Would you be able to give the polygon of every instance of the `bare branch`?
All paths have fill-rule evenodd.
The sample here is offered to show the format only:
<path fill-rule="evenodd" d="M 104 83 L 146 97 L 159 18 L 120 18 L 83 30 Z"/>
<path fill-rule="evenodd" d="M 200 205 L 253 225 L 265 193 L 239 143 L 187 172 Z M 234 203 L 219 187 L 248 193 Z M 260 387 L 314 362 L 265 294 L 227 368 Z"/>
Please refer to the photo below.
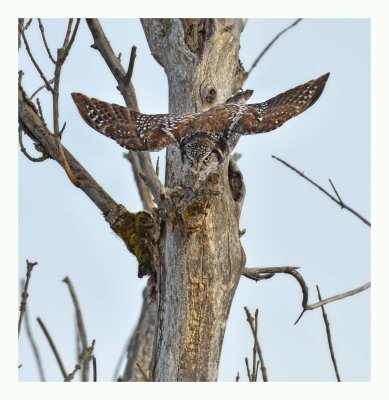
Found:
<path fill-rule="evenodd" d="M 257 65 L 262 58 L 273 45 L 282 35 L 295 26 L 302 20 L 302 18 L 298 18 L 290 25 L 277 34 L 272 40 L 262 51 L 255 60 L 252 65 L 248 71 L 246 79 Z"/>
<path fill-rule="evenodd" d="M 79 362 L 83 357 L 88 348 L 88 343 L 86 331 L 81 309 L 74 287 L 69 277 L 66 276 L 62 281 L 67 284 L 73 302 L 76 314 L 77 326 L 77 330 L 78 330 L 82 345 L 81 351 L 78 355 Z M 82 381 L 87 383 L 89 375 L 89 365 L 87 361 L 84 365 L 82 373 Z"/>
<path fill-rule="evenodd" d="M 20 312 L 18 324 L 18 337 L 20 334 L 22 323 L 23 318 L 26 311 L 27 299 L 29 295 L 28 294 L 28 288 L 31 276 L 31 273 L 34 266 L 38 264 L 37 262 L 30 262 L 26 259 L 26 279 L 24 287 L 21 295 Z"/>
<path fill-rule="evenodd" d="M 54 92 L 53 88 L 50 86 L 49 82 L 33 56 L 27 40 L 25 35 L 24 30 L 19 27 L 19 32 L 22 37 L 24 43 L 26 48 L 26 50 L 34 66 L 38 72 L 45 84 L 47 89 L 48 90 L 52 93 Z"/>
<path fill-rule="evenodd" d="M 19 88 L 19 120 L 25 130 L 29 132 L 32 137 L 44 148 L 48 155 L 58 162 L 63 166 L 59 159 L 57 143 L 52 133 L 47 128 L 38 114 L 35 108 L 21 88 Z M 82 182 L 81 188 L 103 213 L 106 216 L 118 209 L 119 205 L 102 189 L 94 179 L 72 155 L 62 146 L 64 153 L 73 173 L 79 182 Z"/>
<path fill-rule="evenodd" d="M 26 310 L 25 317 L 25 325 L 27 336 L 33 351 L 34 356 L 37 366 L 41 382 L 45 382 L 46 380 L 45 375 L 39 351 L 36 343 L 32 333 L 29 318 L 29 314 L 28 310 Z"/>
<path fill-rule="evenodd" d="M 64 378 L 67 376 L 65 368 L 56 346 L 52 338 L 42 320 L 38 317 L 37 320 L 43 332 L 47 339 L 56 359 L 59 367 Z"/>
<path fill-rule="evenodd" d="M 301 288 L 303 294 L 302 307 L 303 309 L 300 315 L 294 324 L 298 323 L 305 311 L 312 310 L 334 301 L 340 300 L 353 295 L 361 292 L 371 287 L 371 281 L 357 288 L 328 298 L 321 301 L 317 303 L 312 304 L 308 304 L 308 292 L 309 290 L 302 276 L 295 270 L 299 267 L 265 267 L 263 268 L 244 268 L 242 274 L 243 275 L 248 278 L 257 281 L 270 278 L 275 274 L 280 273 L 285 273 L 293 276 L 298 282 Z M 266 276 L 269 274 L 274 274 L 271 276 Z"/>
<path fill-rule="evenodd" d="M 323 305 L 321 306 L 323 318 L 325 323 L 326 329 L 327 338 L 332 361 L 337 379 L 338 383 L 339 382 L 341 381 L 338 369 L 334 351 L 332 341 L 331 333 L 330 329 L 330 325 L 327 314 Z M 319 287 L 320 286 L 316 285 L 319 301 L 323 301 L 322 300 L 320 292 Z"/>
<path fill-rule="evenodd" d="M 246 356 L 245 358 L 246 372 L 250 383 L 251 381 L 252 383 L 252 377 L 249 366 L 248 358 Z"/>
<path fill-rule="evenodd" d="M 135 181 L 137 186 L 138 190 L 142 203 L 144 209 L 150 211 L 153 209 L 154 205 L 152 197 L 150 191 L 146 185 L 144 181 L 140 176 L 141 168 L 139 158 L 137 154 L 132 151 L 125 152 L 123 155 L 131 164 Z"/>
<path fill-rule="evenodd" d="M 65 377 L 64 382 L 69 382 L 73 380 L 75 375 L 77 371 L 81 369 L 84 364 L 89 361 L 92 355 L 94 350 L 95 340 L 93 340 L 91 346 L 87 348 L 87 350 L 79 361 L 79 363 L 75 365 L 74 369 L 71 373 L 66 376 Z"/>
<path fill-rule="evenodd" d="M 42 89 L 46 88 L 47 90 L 47 88 L 46 84 L 44 84 L 38 88 L 30 97 L 31 101 Z M 54 82 L 54 78 L 52 78 L 49 82 L 48 80 L 49 84 L 55 83 Z"/>
<path fill-rule="evenodd" d="M 121 352 L 115 368 L 112 380 L 114 382 L 118 380 L 120 369 L 122 365 L 124 359 L 127 353 L 127 351 L 130 341 L 131 338 L 128 338 Z"/>
<path fill-rule="evenodd" d="M 262 376 L 264 382 L 267 382 L 268 380 L 267 372 L 260 344 L 258 339 L 257 332 L 257 327 L 258 309 L 256 310 L 255 317 L 255 321 L 247 307 L 245 305 L 244 309 L 246 313 L 248 323 L 249 323 L 254 340 L 254 348 L 257 351 L 260 361 Z M 255 361 L 254 362 L 253 373 L 252 377 L 254 378 L 256 374 Z"/>
<path fill-rule="evenodd" d="M 291 169 L 306 180 L 315 186 L 332 200 L 340 206 L 353 214 L 357 217 L 363 222 L 370 227 L 371 227 L 371 223 L 365 218 L 360 215 L 360 214 L 350 207 L 344 203 L 343 202 L 339 197 L 339 196 L 334 187 L 333 187 L 338 197 L 338 199 L 337 199 L 328 192 L 322 187 L 306 176 L 305 175 L 305 174 L 283 160 L 273 155 L 272 156 L 272 157 L 282 163 L 286 166 Z"/>
<path fill-rule="evenodd" d="M 118 83 L 117 89 L 119 90 L 125 100 L 126 106 L 139 112 L 138 104 L 134 88 L 130 81 L 127 81 L 128 73 L 126 73 L 118 58 L 115 54 L 104 32 L 98 19 L 91 19 L 87 18 L 86 21 L 94 39 L 94 43 L 92 47 L 98 50 L 105 61 L 111 72 Z M 142 173 L 146 176 L 145 181 L 157 202 L 159 198 L 159 193 L 161 185 L 152 165 L 150 157 L 147 152 L 141 152 L 133 155 L 132 158 L 139 158 L 140 170 L 134 170 L 135 175 Z M 134 49 L 130 58 L 129 72 L 132 74 L 131 67 L 135 60 Z"/>
<path fill-rule="evenodd" d="M 31 156 L 27 151 L 27 150 L 24 146 L 22 137 L 23 131 L 23 130 L 20 126 L 19 128 L 19 142 L 21 151 L 30 161 L 35 162 L 40 162 L 44 161 L 49 158 L 49 156 L 43 153 L 41 157 L 36 158 Z"/>
<path fill-rule="evenodd" d="M 307 305 L 306 308 L 308 310 L 312 310 L 322 306 L 331 302 L 337 301 L 354 295 L 366 290 L 371 287 L 371 282 L 368 282 L 363 285 L 359 287 L 346 292 L 335 295 L 310 305 Z"/>
<path fill-rule="evenodd" d="M 137 46 L 132 46 L 130 58 L 129 65 L 127 72 L 123 80 L 124 85 L 127 86 L 131 81 L 132 76 L 133 72 L 136 55 Z"/>
<path fill-rule="evenodd" d="M 333 183 L 329 177 L 329 181 L 334 191 L 338 198 L 341 208 L 344 208 L 344 205 L 342 200 Z"/>
<path fill-rule="evenodd" d="M 93 361 L 93 382 L 97 382 L 97 364 L 96 357 L 94 356 L 92 357 Z"/>
<path fill-rule="evenodd" d="M 235 382 L 239 382 L 240 378 L 239 372 L 238 370 L 235 380 Z"/>
<path fill-rule="evenodd" d="M 40 18 L 38 18 L 38 21 L 39 27 L 44 45 L 46 49 L 49 58 L 55 65 L 56 63 L 56 62 L 52 55 L 49 47 L 47 42 L 44 28 L 43 24 Z"/>
<path fill-rule="evenodd" d="M 68 44 L 71 32 L 73 22 L 73 18 L 69 18 L 68 23 L 67 29 L 63 43 L 62 47 L 65 48 Z"/>

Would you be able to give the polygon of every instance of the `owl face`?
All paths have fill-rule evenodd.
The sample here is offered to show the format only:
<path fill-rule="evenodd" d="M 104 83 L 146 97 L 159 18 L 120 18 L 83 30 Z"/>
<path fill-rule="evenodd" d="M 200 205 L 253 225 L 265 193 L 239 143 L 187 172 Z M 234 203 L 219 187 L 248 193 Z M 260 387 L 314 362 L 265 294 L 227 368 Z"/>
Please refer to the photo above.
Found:
<path fill-rule="evenodd" d="M 184 168 L 190 171 L 191 173 L 196 175 L 199 180 L 204 180 L 209 173 L 215 171 L 219 163 L 219 160 L 217 155 L 210 145 L 212 143 L 206 143 L 196 140 L 187 144 L 185 147 L 181 149 Z"/>

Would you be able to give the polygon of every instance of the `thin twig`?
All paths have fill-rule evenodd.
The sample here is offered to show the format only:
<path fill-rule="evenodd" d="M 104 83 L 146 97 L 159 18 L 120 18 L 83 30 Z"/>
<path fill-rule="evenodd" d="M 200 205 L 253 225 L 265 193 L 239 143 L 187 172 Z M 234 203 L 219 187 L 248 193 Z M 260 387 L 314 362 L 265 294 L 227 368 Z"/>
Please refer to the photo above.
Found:
<path fill-rule="evenodd" d="M 69 382 L 73 380 L 78 370 L 80 370 L 84 364 L 85 363 L 89 361 L 92 355 L 94 350 L 95 340 L 93 340 L 91 346 L 87 348 L 87 350 L 84 354 L 83 356 L 75 366 L 73 371 L 65 377 L 64 382 Z"/>
<path fill-rule="evenodd" d="M 69 39 L 71 32 L 73 22 L 73 18 L 70 18 L 68 21 L 67 31 L 66 32 L 62 47 L 64 48 L 68 45 Z"/>
<path fill-rule="evenodd" d="M 159 176 L 159 167 L 160 163 L 159 165 L 160 159 L 158 155 L 156 165 L 156 174 L 158 178 Z"/>
<path fill-rule="evenodd" d="M 297 280 L 299 284 L 303 294 L 302 307 L 302 311 L 300 315 L 294 324 L 297 324 L 305 312 L 311 310 L 315 309 L 331 302 L 340 300 L 351 296 L 361 292 L 371 287 L 371 282 L 368 282 L 361 286 L 352 290 L 327 298 L 319 302 L 312 304 L 308 304 L 308 287 L 305 282 L 302 276 L 295 270 L 299 267 L 265 267 L 263 268 L 244 268 L 242 275 L 250 279 L 257 281 L 264 279 L 262 275 L 270 274 L 285 273 L 293 276 Z"/>
<path fill-rule="evenodd" d="M 44 84 L 38 88 L 30 97 L 31 101 L 42 89 L 47 88 L 46 85 L 47 84 Z M 47 82 L 50 84 L 54 83 L 54 78 Z"/>
<path fill-rule="evenodd" d="M 268 379 L 267 372 L 260 344 L 259 343 L 258 337 L 256 333 L 256 329 L 254 323 L 254 319 L 251 314 L 247 307 L 245 305 L 244 309 L 246 313 L 248 323 L 249 323 L 253 335 L 254 341 L 254 347 L 256 347 L 260 362 L 260 366 L 262 374 L 262 377 L 264 382 L 268 382 Z M 257 313 L 259 311 L 256 311 L 256 315 Z"/>
<path fill-rule="evenodd" d="M 30 262 L 26 259 L 26 279 L 24 287 L 21 295 L 20 312 L 18 324 L 18 337 L 19 337 L 21 329 L 22 323 L 23 318 L 26 311 L 27 301 L 28 296 L 29 296 L 28 292 L 28 288 L 31 276 L 31 273 L 34 266 L 38 264 L 38 262 Z"/>
<path fill-rule="evenodd" d="M 240 381 L 240 377 L 239 372 L 238 370 L 235 380 L 235 382 L 239 382 Z"/>
<path fill-rule="evenodd" d="M 136 365 L 139 369 L 143 376 L 145 380 L 145 381 L 149 381 L 149 377 L 148 375 L 143 369 L 139 363 L 136 363 Z"/>
<path fill-rule="evenodd" d="M 266 46 L 255 60 L 252 65 L 248 71 L 247 76 L 248 77 L 252 71 L 257 65 L 262 58 L 266 53 L 281 36 L 289 30 L 298 24 L 302 19 L 303 18 L 297 18 L 292 24 L 285 28 L 274 37 L 270 43 Z"/>
<path fill-rule="evenodd" d="M 43 23 L 42 23 L 40 18 L 38 18 L 38 21 L 39 27 L 44 45 L 45 47 L 50 60 L 55 64 L 56 64 L 56 62 L 52 55 L 49 47 L 47 42 L 44 28 Z"/>
<path fill-rule="evenodd" d="M 308 181 L 316 187 L 342 208 L 347 210 L 353 214 L 357 217 L 363 222 L 370 227 L 372 225 L 371 224 L 367 219 L 363 217 L 357 212 L 353 209 L 344 203 L 341 199 L 337 199 L 322 187 L 309 178 L 302 172 L 298 170 L 294 167 L 285 161 L 273 155 L 272 156 L 272 157 L 282 163 L 289 168 Z M 337 191 L 334 188 L 335 192 Z"/>
<path fill-rule="evenodd" d="M 250 383 L 251 381 L 252 383 L 252 377 L 249 366 L 248 358 L 246 356 L 245 358 L 246 372 Z"/>
<path fill-rule="evenodd" d="M 55 136 L 58 148 L 58 158 L 64 169 L 70 181 L 77 187 L 81 187 L 81 182 L 76 178 L 71 170 L 66 158 L 61 141 L 60 136 L 58 135 L 56 136 Z"/>
<path fill-rule="evenodd" d="M 128 69 L 123 81 L 123 82 L 126 87 L 130 83 L 132 78 L 135 60 L 136 56 L 136 52 L 137 48 L 136 46 L 132 46 Z"/>
<path fill-rule="evenodd" d="M 24 25 L 24 30 L 27 30 L 29 27 L 33 19 L 34 18 L 30 18 L 25 26 Z"/>
<path fill-rule="evenodd" d="M 38 109 L 38 112 L 41 119 L 44 125 L 47 126 L 43 113 L 41 105 L 39 98 L 37 98 L 36 101 Z"/>
<path fill-rule="evenodd" d="M 112 381 L 117 381 L 119 374 L 120 368 L 127 353 L 127 351 L 131 338 L 132 337 L 128 338 L 124 346 L 117 363 L 115 368 L 113 376 Z"/>
<path fill-rule="evenodd" d="M 93 382 L 97 382 L 97 361 L 95 356 L 92 357 L 93 363 Z"/>
<path fill-rule="evenodd" d="M 334 191 L 338 198 L 341 208 L 344 208 L 344 205 L 342 200 L 339 194 L 330 178 L 329 177 L 329 181 Z"/>
<path fill-rule="evenodd" d="M 57 361 L 59 367 L 64 378 L 66 378 L 67 374 L 63 363 L 56 346 L 52 338 L 42 320 L 38 317 L 37 316 L 37 321 L 39 324 L 43 332 L 46 337 Z"/>
<path fill-rule="evenodd" d="M 312 310 L 322 306 L 331 302 L 337 301 L 354 295 L 363 291 L 366 290 L 371 287 L 371 282 L 368 282 L 363 285 L 359 287 L 343 293 L 336 295 L 330 297 L 316 303 L 309 305 L 307 305 L 307 310 Z"/>
<path fill-rule="evenodd" d="M 19 31 L 21 35 L 26 48 L 26 50 L 32 62 L 42 79 L 45 83 L 47 89 L 52 93 L 54 92 L 53 88 L 50 86 L 49 82 L 33 56 L 30 48 L 28 42 L 24 33 L 24 29 L 19 28 Z"/>
<path fill-rule="evenodd" d="M 30 161 L 35 162 L 40 162 L 44 161 L 49 158 L 49 156 L 43 153 L 42 156 L 41 156 L 37 158 L 33 157 L 28 153 L 26 148 L 24 146 L 22 137 L 23 131 L 22 127 L 20 125 L 19 130 L 19 139 L 20 149 L 21 151 Z"/>
<path fill-rule="evenodd" d="M 18 73 L 18 84 L 21 85 L 22 79 L 24 74 L 23 70 L 19 70 Z"/>
<path fill-rule="evenodd" d="M 25 326 L 27 337 L 30 344 L 32 348 L 34 356 L 37 366 L 41 382 L 45 382 L 46 380 L 44 371 L 38 347 L 33 336 L 30 324 L 29 315 L 28 309 L 26 309 L 25 316 L 24 315 Z M 25 287 L 24 286 L 25 283 L 23 279 L 21 282 L 21 287 Z"/>
<path fill-rule="evenodd" d="M 88 341 L 84 322 L 80 305 L 72 282 L 71 282 L 70 278 L 66 276 L 62 281 L 67 285 L 73 302 L 76 314 L 77 325 L 77 329 L 79 333 L 82 345 L 81 351 L 78 355 L 78 359 L 81 360 L 88 347 Z M 89 365 L 87 361 L 84 365 L 82 373 L 82 381 L 87 383 L 89 375 Z"/>
<path fill-rule="evenodd" d="M 323 305 L 321 306 L 323 318 L 325 323 L 327 337 L 329 349 L 330 350 L 331 358 L 334 368 L 337 380 L 339 382 L 341 381 L 340 376 L 338 369 L 332 342 L 331 332 L 330 329 L 330 325 L 327 314 Z M 323 301 L 322 300 L 320 292 L 319 287 L 320 286 L 316 285 L 319 301 Z"/>

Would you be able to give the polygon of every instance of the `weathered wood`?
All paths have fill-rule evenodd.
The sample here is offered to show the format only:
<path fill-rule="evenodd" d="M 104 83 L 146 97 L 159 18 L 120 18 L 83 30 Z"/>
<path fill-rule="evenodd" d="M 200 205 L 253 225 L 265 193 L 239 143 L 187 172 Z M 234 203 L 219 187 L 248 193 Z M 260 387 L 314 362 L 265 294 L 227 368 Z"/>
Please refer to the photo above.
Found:
<path fill-rule="evenodd" d="M 230 172 L 228 159 L 219 166 L 216 187 L 219 194 L 200 201 L 186 209 L 183 223 L 178 223 L 172 214 L 164 221 L 160 242 L 161 254 L 161 269 L 159 289 L 158 317 L 151 372 L 151 378 L 155 381 L 216 381 L 222 345 L 229 311 L 246 258 L 239 239 L 239 217 L 244 194 L 244 184 L 236 164 L 231 164 Z M 200 20 L 156 19 L 144 19 L 142 23 L 152 54 L 165 70 L 169 85 L 169 112 L 188 112 L 206 109 L 224 101 L 239 89 L 245 77 L 238 55 L 242 21 L 234 19 Z M 178 149 L 172 146 L 168 149 L 166 172 L 166 187 L 186 187 L 188 177 L 184 175 Z M 230 188 L 229 176 L 234 178 Z"/>

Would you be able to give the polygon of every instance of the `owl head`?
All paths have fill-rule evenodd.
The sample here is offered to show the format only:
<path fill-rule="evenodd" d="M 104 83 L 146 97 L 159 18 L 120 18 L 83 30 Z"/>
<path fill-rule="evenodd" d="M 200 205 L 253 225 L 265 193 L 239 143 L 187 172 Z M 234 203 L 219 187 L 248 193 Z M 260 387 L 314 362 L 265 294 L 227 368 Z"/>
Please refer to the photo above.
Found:
<path fill-rule="evenodd" d="M 192 173 L 200 180 L 205 180 L 209 173 L 216 171 L 217 167 L 222 160 L 220 151 L 218 151 L 214 141 L 206 134 L 197 133 L 183 143 L 182 142 L 180 148 L 181 152 L 181 156 L 184 168 Z"/>

